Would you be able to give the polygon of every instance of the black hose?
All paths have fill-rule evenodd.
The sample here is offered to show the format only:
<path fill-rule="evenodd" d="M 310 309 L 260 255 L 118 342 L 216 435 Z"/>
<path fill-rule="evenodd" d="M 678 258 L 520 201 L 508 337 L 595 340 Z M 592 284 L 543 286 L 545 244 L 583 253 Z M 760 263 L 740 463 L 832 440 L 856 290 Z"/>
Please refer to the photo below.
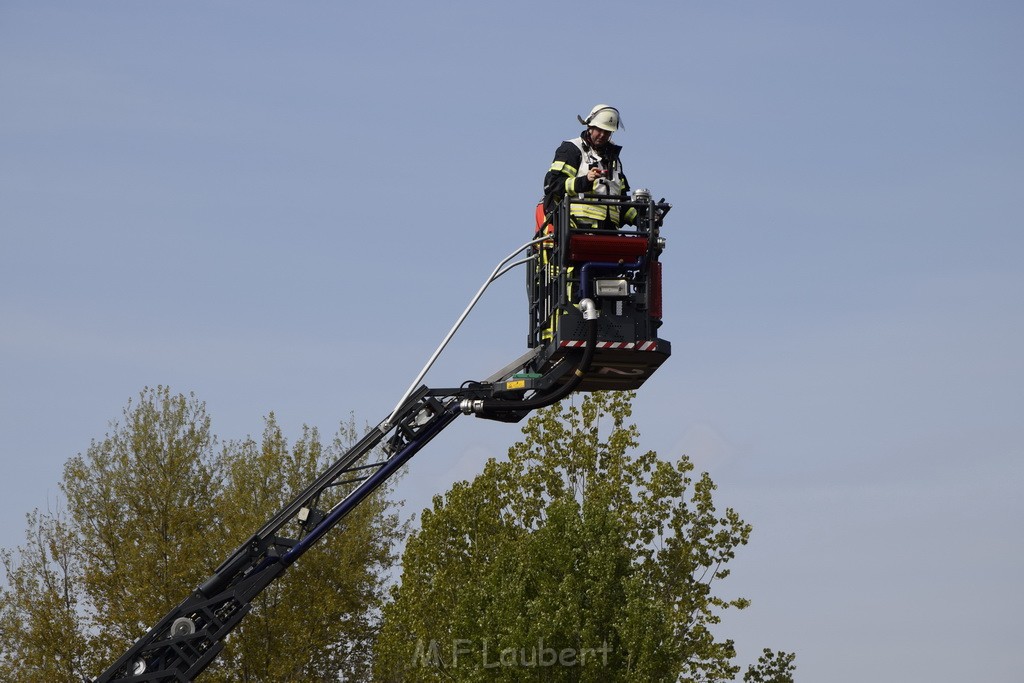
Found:
<path fill-rule="evenodd" d="M 567 382 L 548 393 L 528 400 L 518 401 L 503 399 L 483 399 L 480 405 L 482 413 L 505 410 L 530 411 L 549 406 L 557 402 L 571 393 L 577 388 L 590 368 L 596 349 L 598 326 L 598 320 L 594 318 L 586 321 L 587 329 L 586 345 L 582 357 L 573 374 Z"/>

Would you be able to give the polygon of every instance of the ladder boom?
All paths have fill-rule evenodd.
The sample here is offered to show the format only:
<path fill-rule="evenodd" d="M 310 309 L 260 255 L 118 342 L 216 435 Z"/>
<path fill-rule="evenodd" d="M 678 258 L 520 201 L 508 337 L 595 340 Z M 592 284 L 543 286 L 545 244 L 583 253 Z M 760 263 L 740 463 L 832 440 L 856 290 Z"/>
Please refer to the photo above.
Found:
<path fill-rule="evenodd" d="M 224 647 L 225 639 L 251 610 L 256 597 L 462 413 L 511 423 L 576 391 L 638 388 L 670 354 L 670 344 L 656 336 L 661 323 L 661 221 L 671 206 L 638 191 L 633 198 L 566 197 L 560 205 L 556 231 L 538 236 L 508 256 L 496 267 L 394 410 L 228 556 L 194 592 L 168 613 L 97 679 L 94 683 L 191 682 L 207 668 Z M 467 382 L 455 389 L 433 389 L 418 385 L 490 283 L 518 265 L 533 263 L 527 275 L 531 317 L 528 344 L 531 350 L 482 382 Z M 643 219 L 634 231 L 611 232 L 590 229 L 570 218 L 570 207 L 581 202 L 637 208 Z M 529 250 L 527 257 L 508 266 L 523 250 Z"/>
<path fill-rule="evenodd" d="M 251 609 L 254 599 L 366 498 L 466 410 L 463 403 L 491 396 L 497 387 L 533 360 L 534 353 L 528 353 L 484 382 L 472 383 L 457 389 L 432 390 L 421 385 L 391 415 L 350 448 L 342 456 L 235 551 L 195 591 L 157 623 L 97 679 L 95 683 L 185 682 L 194 680 L 219 654 L 227 637 Z M 323 493 L 344 484 L 355 485 L 326 511 L 317 508 Z M 385 459 L 375 462 L 363 462 L 379 448 Z"/>

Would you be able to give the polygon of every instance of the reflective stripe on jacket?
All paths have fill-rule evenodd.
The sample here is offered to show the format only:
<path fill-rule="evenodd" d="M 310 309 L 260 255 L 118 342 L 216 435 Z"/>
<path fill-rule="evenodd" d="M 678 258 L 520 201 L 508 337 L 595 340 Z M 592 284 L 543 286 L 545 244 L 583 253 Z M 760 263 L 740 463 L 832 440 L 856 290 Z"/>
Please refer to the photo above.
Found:
<path fill-rule="evenodd" d="M 604 174 L 593 182 L 591 192 L 598 195 L 617 196 L 623 194 L 624 178 L 621 173 L 621 164 L 616 156 L 606 160 L 592 147 L 584 142 L 581 136 L 568 141 L 580 151 L 581 160 L 575 178 L 567 178 L 565 185 L 567 194 L 572 194 L 577 183 L 576 179 L 587 175 L 591 168 L 599 168 Z M 584 221 L 599 223 L 608 219 L 617 227 L 620 223 L 619 207 L 587 204 L 573 204 L 570 209 L 571 215 Z"/>
<path fill-rule="evenodd" d="M 575 139 L 564 141 L 556 151 L 554 160 L 545 178 L 545 211 L 552 212 L 565 194 L 578 195 L 586 193 L 613 196 L 623 196 L 628 194 L 628 182 L 623 174 L 619 154 L 621 147 L 610 143 L 604 148 L 604 155 L 598 152 L 582 136 Z M 633 223 L 637 213 L 634 207 L 627 209 L 624 217 L 620 215 L 620 206 L 576 204 L 571 207 L 571 213 L 574 218 L 603 227 L 617 228 L 624 218 L 626 223 Z M 586 176 L 591 167 L 597 167 L 607 173 L 593 183 Z"/>

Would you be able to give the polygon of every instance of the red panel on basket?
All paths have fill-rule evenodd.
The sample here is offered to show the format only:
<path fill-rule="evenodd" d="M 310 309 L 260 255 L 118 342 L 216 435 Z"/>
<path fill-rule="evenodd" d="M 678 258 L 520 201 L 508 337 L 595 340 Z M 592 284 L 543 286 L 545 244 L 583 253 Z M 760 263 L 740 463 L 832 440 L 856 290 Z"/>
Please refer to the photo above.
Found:
<path fill-rule="evenodd" d="M 587 261 L 608 262 L 635 262 L 648 251 L 648 238 L 626 235 L 614 235 L 580 234 L 570 236 L 569 260 L 579 262 Z"/>
<path fill-rule="evenodd" d="M 662 320 L 662 265 L 660 261 L 652 264 L 653 269 L 650 274 L 650 289 L 649 308 L 650 316 L 657 320 Z"/>

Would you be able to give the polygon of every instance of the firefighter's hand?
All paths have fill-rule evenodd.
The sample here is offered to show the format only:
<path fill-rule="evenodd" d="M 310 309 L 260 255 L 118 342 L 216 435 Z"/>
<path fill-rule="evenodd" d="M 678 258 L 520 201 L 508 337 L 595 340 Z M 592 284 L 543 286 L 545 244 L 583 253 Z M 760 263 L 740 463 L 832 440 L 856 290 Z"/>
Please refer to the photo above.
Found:
<path fill-rule="evenodd" d="M 592 182 L 604 175 L 604 171 L 598 168 L 590 168 L 587 174 L 587 179 Z"/>

